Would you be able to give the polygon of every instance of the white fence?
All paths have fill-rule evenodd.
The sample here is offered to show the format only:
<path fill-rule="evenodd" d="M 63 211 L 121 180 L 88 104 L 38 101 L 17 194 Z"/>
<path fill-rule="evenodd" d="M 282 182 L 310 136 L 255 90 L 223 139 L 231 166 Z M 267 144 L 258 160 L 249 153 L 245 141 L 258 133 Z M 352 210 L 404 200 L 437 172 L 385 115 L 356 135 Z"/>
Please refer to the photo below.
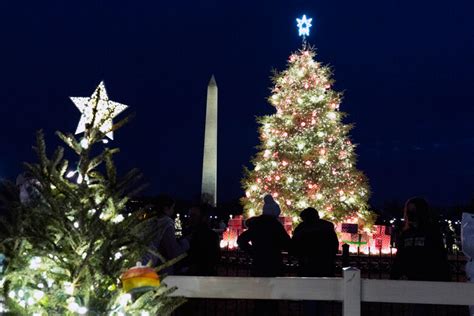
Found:
<path fill-rule="evenodd" d="M 361 279 L 359 270 L 354 268 L 346 268 L 343 272 L 343 278 L 306 278 L 288 277 L 266 278 L 236 277 L 205 277 L 183 276 L 168 276 L 164 282 L 169 286 L 177 286 L 178 290 L 172 295 L 193 298 L 241 299 L 294 300 L 312 300 L 343 301 L 343 316 L 361 316 L 361 302 L 409 303 L 453 305 L 474 305 L 474 283 L 440 282 L 405 281 Z"/>

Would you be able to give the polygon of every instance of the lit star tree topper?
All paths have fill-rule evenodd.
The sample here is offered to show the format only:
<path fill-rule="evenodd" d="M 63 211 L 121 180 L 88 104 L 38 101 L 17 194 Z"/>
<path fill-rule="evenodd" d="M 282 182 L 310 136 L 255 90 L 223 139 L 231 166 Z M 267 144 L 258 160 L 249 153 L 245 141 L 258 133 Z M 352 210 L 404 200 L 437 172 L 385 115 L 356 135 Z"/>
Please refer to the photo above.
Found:
<path fill-rule="evenodd" d="M 91 97 L 69 97 L 82 114 L 82 115 L 76 130 L 76 135 L 86 131 L 86 125 L 90 125 L 97 128 L 109 138 L 113 140 L 113 133 L 112 129 L 113 125 L 112 119 L 125 110 L 129 106 L 109 100 L 103 80 L 94 91 Z"/>
<path fill-rule="evenodd" d="M 306 36 L 309 36 L 312 19 L 312 18 L 307 19 L 306 15 L 303 15 L 301 19 L 297 18 L 296 20 L 299 33 L 299 36 L 303 36 L 303 38 L 304 40 Z"/>

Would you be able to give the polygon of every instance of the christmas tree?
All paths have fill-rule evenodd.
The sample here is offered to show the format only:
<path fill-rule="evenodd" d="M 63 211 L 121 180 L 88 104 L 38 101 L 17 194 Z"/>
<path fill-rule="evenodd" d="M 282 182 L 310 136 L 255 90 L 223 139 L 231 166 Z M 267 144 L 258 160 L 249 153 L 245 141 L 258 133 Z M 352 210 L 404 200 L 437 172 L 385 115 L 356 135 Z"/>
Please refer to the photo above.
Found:
<path fill-rule="evenodd" d="M 179 212 L 176 216 L 175 221 L 175 233 L 176 237 L 182 237 L 182 224 Z"/>
<path fill-rule="evenodd" d="M 148 275 L 141 275 L 142 285 L 153 284 L 127 293 L 121 287 L 120 277 L 146 253 L 150 235 L 143 232 L 144 225 L 141 212 L 127 212 L 127 200 L 141 187 L 135 188 L 141 174 L 135 169 L 119 177 L 113 162 L 113 156 L 120 150 L 106 147 L 106 137 L 112 139 L 114 131 L 126 123 L 127 118 L 114 125 L 111 120 L 127 106 L 109 100 L 102 82 L 90 98 L 71 98 L 83 115 L 75 133 L 84 133 L 80 139 L 71 134 L 56 133 L 77 157 L 77 164 L 71 164 L 64 157 L 66 152 L 60 147 L 49 158 L 42 131 L 37 133 L 36 149 L 39 163 L 25 164 L 27 176 L 19 182 L 20 186 L 6 186 L 3 190 L 3 208 L 7 209 L 9 215 L 2 218 L 0 230 L 2 239 L 0 246 L 6 257 L 6 269 L 1 277 L 1 287 L 6 307 L 1 308 L 20 315 L 145 315 L 168 314 L 181 303 L 183 299 L 174 299 L 167 296 L 173 289 L 167 289 L 164 283 L 160 285 L 156 272 L 148 268 Z M 128 286 L 130 291 L 135 286 Z"/>
<path fill-rule="evenodd" d="M 302 49 L 290 56 L 287 69 L 274 75 L 273 80 L 274 86 L 269 101 L 276 109 L 277 113 L 259 118 L 261 143 L 259 151 L 253 160 L 254 170 L 247 171 L 242 182 L 246 195 L 242 200 L 248 216 L 253 216 L 262 210 L 264 195 L 271 194 L 280 205 L 284 215 L 293 217 L 295 221 L 299 212 L 308 207 L 315 207 L 323 218 L 336 222 L 349 221 L 368 226 L 373 220 L 373 215 L 368 209 L 369 188 L 365 176 L 355 168 L 355 146 L 348 137 L 351 126 L 341 122 L 346 115 L 338 109 L 343 95 L 331 89 L 333 82 L 330 68 L 314 60 L 315 51 L 304 43 Z M 307 29 L 302 30 L 308 32 L 311 20 L 304 17 Z"/>

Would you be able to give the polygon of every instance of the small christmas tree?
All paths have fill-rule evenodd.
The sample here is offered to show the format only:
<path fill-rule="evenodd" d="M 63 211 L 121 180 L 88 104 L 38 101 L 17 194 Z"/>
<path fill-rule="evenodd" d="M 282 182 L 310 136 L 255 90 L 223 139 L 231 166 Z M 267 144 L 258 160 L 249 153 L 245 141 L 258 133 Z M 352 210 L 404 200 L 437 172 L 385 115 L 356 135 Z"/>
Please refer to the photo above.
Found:
<path fill-rule="evenodd" d="M 355 146 L 347 136 L 352 126 L 343 124 L 344 113 L 338 110 L 343 95 L 331 89 L 332 82 L 330 69 L 314 60 L 315 51 L 304 44 L 302 49 L 290 56 L 288 68 L 281 73 L 277 73 L 273 78 L 274 86 L 269 101 L 276 109 L 276 114 L 265 116 L 259 119 L 261 144 L 257 156 L 253 159 L 254 169 L 246 172 L 243 182 L 246 196 L 243 200 L 244 207 L 249 217 L 261 212 L 264 194 L 271 194 L 280 205 L 284 215 L 296 217 L 300 211 L 307 207 L 315 207 L 320 213 L 322 217 L 337 222 L 346 221 L 357 222 L 363 225 L 371 224 L 373 215 L 368 210 L 369 189 L 365 176 L 355 168 Z M 304 18 L 307 29 L 302 29 L 309 35 L 310 20 Z"/>
<path fill-rule="evenodd" d="M 128 199 L 135 191 L 134 185 L 140 177 L 138 170 L 132 170 L 122 177 L 118 176 L 112 158 L 119 150 L 115 148 L 102 148 L 106 137 L 112 138 L 112 132 L 122 126 L 127 119 L 113 125 L 111 120 L 127 106 L 109 100 L 102 82 L 90 98 L 71 98 L 83 114 L 76 132 L 85 134 L 79 139 L 70 134 L 56 133 L 78 157 L 77 165 L 70 171 L 71 164 L 64 157 L 64 148 L 58 148 L 52 156 L 48 158 L 43 133 L 38 131 L 36 149 L 39 159 L 38 163 L 26 165 L 28 176 L 19 190 L 12 186 L 5 190 L 8 204 L 9 216 L 2 219 L 0 230 L 3 235 L 1 246 L 7 257 L 6 271 L 1 280 L 4 299 L 8 310 L 14 314 L 29 315 L 74 315 L 79 314 L 102 315 L 137 315 L 168 314 L 183 301 L 166 296 L 172 290 L 163 285 L 148 288 L 132 296 L 120 289 L 120 275 L 137 262 L 147 250 L 148 240 L 144 232 L 139 212 L 130 213 L 125 209 Z M 159 281 L 155 279 L 153 284 L 157 285 Z M 10 197 L 19 196 L 16 200 Z"/>
<path fill-rule="evenodd" d="M 176 237 L 181 237 L 182 235 L 182 224 L 179 212 L 176 216 L 175 223 L 175 233 Z"/>

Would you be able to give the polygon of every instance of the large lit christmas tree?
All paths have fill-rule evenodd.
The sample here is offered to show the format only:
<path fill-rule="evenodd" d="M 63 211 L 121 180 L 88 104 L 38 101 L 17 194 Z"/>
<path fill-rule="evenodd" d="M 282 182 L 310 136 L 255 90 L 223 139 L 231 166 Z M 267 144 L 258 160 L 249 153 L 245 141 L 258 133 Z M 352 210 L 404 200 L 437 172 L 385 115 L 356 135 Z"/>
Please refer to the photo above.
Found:
<path fill-rule="evenodd" d="M 90 98 L 71 98 L 83 115 L 75 133 L 84 133 L 78 138 L 71 134 L 56 133 L 77 156 L 77 164 L 71 164 L 64 157 L 64 148 L 58 148 L 52 156 L 48 157 L 43 134 L 38 132 L 36 149 L 39 159 L 38 163 L 26 165 L 27 172 L 19 187 L 10 185 L 3 189 L 3 208 L 8 210 L 8 216 L 1 219 L 0 232 L 1 237 L 0 250 L 6 254 L 6 270 L 0 275 L 4 306 L 0 306 L 2 312 L 6 310 L 15 315 L 144 315 L 168 314 L 181 303 L 182 299 L 172 299 L 166 295 L 172 290 L 161 284 L 155 271 L 145 267 L 129 270 L 146 253 L 150 235 L 143 231 L 146 226 L 142 221 L 140 212 L 129 213 L 126 209 L 128 198 L 136 189 L 135 184 L 140 175 L 135 169 L 119 178 L 113 162 L 113 156 L 120 150 L 106 147 L 107 137 L 112 139 L 112 132 L 123 125 L 127 118 L 114 125 L 111 120 L 127 107 L 109 100 L 102 82 Z"/>
<path fill-rule="evenodd" d="M 277 113 L 259 118 L 261 146 L 253 161 L 254 169 L 246 172 L 243 182 L 246 196 L 242 200 L 248 216 L 252 216 L 261 212 L 264 195 L 271 194 L 280 205 L 284 215 L 291 216 L 296 220 L 299 212 L 310 206 L 316 208 L 322 217 L 335 222 L 349 221 L 359 223 L 361 227 L 367 227 L 373 220 L 373 215 L 368 209 L 369 188 L 365 176 L 355 168 L 355 146 L 348 137 L 351 126 L 343 123 L 344 113 L 338 110 L 343 95 L 331 89 L 333 82 L 330 68 L 314 60 L 315 52 L 303 39 L 303 48 L 290 56 L 287 69 L 273 77 L 274 86 L 269 101 L 276 109 Z M 304 17 L 298 21 L 300 33 L 303 37 L 309 34 L 311 19 Z"/>

